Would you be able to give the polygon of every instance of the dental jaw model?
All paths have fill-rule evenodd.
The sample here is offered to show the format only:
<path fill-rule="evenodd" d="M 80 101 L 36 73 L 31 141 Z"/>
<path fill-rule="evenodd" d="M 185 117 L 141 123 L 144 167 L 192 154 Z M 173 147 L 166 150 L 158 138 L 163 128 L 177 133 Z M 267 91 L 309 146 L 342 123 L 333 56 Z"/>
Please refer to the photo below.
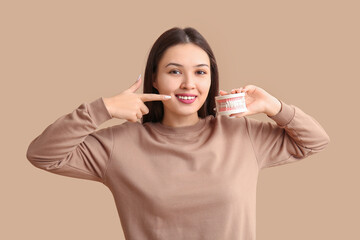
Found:
<path fill-rule="evenodd" d="M 230 94 L 221 96 L 217 96 L 215 97 L 217 114 L 224 115 L 228 115 L 236 113 L 246 112 L 247 111 L 245 99 L 245 93 L 237 93 L 235 94 Z"/>

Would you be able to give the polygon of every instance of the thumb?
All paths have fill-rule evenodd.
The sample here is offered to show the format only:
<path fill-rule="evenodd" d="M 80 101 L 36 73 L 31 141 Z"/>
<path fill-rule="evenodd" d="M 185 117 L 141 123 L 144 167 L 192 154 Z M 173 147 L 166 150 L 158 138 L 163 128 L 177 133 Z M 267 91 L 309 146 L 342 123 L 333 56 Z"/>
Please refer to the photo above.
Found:
<path fill-rule="evenodd" d="M 138 90 L 141 85 L 141 74 L 140 74 L 136 82 L 131 86 L 130 85 L 130 89 L 129 87 L 125 92 L 131 92 L 133 93 L 137 91 L 135 90 Z"/>
<path fill-rule="evenodd" d="M 220 96 L 227 95 L 228 93 L 228 92 L 221 90 L 219 92 Z"/>

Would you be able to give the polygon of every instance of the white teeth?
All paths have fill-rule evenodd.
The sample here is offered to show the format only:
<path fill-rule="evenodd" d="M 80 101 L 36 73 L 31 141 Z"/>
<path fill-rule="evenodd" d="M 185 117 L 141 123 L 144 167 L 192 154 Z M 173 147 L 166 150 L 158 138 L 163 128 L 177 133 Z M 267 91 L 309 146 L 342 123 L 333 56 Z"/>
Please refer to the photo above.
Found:
<path fill-rule="evenodd" d="M 184 96 L 177 96 L 178 98 L 186 100 L 191 100 L 195 98 L 196 97 Z"/>
<path fill-rule="evenodd" d="M 245 107 L 244 104 L 244 102 L 240 100 L 236 100 L 234 101 L 227 101 L 223 103 L 220 104 L 220 107 L 223 108 L 241 108 Z"/>

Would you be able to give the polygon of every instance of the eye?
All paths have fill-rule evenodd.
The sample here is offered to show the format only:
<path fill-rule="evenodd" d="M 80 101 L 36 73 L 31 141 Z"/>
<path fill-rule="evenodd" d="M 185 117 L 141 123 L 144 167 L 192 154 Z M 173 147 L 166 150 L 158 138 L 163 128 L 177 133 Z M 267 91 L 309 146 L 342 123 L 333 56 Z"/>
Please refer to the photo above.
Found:
<path fill-rule="evenodd" d="M 172 70 L 168 73 L 176 73 L 174 74 L 181 73 L 177 70 Z"/>
<path fill-rule="evenodd" d="M 199 75 L 203 75 L 207 73 L 206 72 L 201 70 L 200 70 L 196 72 L 201 74 Z"/>

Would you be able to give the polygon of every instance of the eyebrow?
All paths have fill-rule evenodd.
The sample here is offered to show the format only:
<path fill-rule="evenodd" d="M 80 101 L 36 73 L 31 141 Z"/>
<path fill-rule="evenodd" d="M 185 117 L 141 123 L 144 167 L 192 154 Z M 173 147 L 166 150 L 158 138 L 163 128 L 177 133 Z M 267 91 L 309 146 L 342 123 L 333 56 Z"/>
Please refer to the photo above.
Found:
<path fill-rule="evenodd" d="M 170 63 L 166 65 L 165 68 L 171 65 L 178 66 L 179 67 L 183 67 L 183 65 L 176 63 Z M 194 66 L 195 67 L 199 67 L 203 66 L 210 67 L 206 64 L 199 64 Z"/>

